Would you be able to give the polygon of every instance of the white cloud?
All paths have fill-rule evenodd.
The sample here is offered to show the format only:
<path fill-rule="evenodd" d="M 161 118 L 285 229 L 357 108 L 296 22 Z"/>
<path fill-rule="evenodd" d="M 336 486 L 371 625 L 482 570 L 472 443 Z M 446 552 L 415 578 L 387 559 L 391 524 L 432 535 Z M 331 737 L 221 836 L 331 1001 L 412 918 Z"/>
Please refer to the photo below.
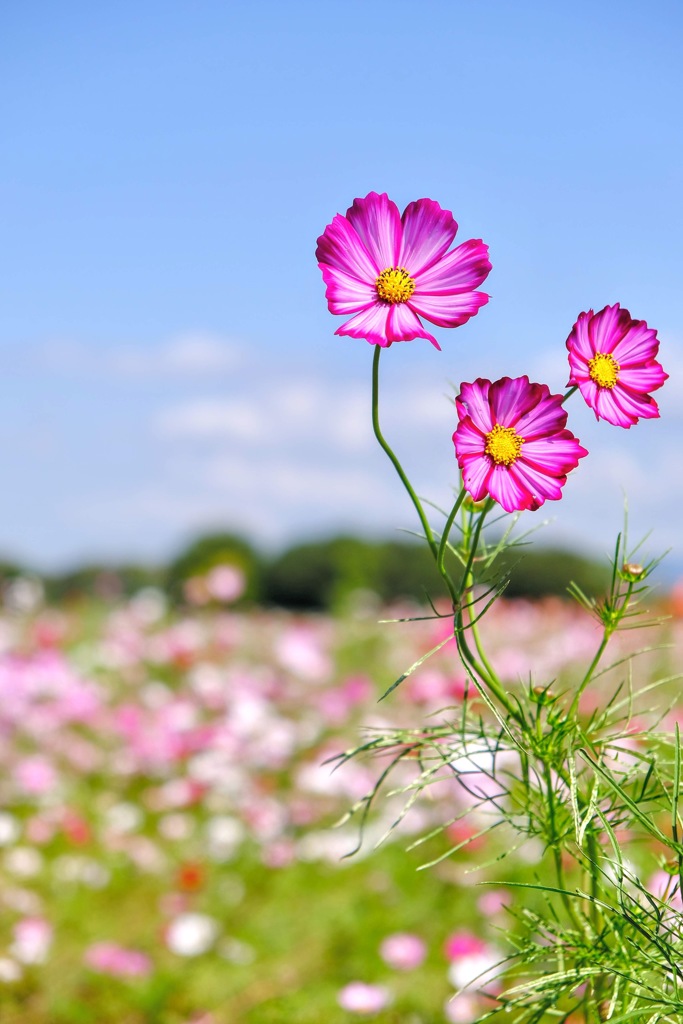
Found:
<path fill-rule="evenodd" d="M 109 361 L 112 370 L 125 375 L 138 376 L 164 375 L 200 377 L 235 369 L 241 364 L 243 347 L 233 340 L 209 333 L 189 332 L 170 339 L 161 346 L 120 346 L 111 353 Z"/>
<path fill-rule="evenodd" d="M 154 423 L 154 432 L 163 437 L 189 439 L 208 439 L 235 438 L 254 441 L 263 440 L 266 435 L 264 422 L 255 404 L 239 399 L 232 401 L 216 399 L 200 399 L 170 408 L 157 416 Z"/>
<path fill-rule="evenodd" d="M 231 439 L 243 442 L 267 442 L 271 448 L 290 449 L 294 446 L 329 448 L 332 452 L 358 455 L 374 450 L 375 444 L 372 428 L 370 395 L 358 383 L 309 377 L 255 384 L 245 378 L 239 393 L 220 397 L 204 395 L 172 405 L 157 413 L 152 420 L 152 430 L 155 435 L 170 442 L 189 441 L 208 443 Z M 405 386 L 392 390 L 381 411 L 382 430 L 389 438 L 412 448 L 420 442 L 429 443 L 429 437 L 439 430 L 449 442 L 456 423 L 452 399 L 441 392 L 434 396 L 427 384 L 417 381 L 412 389 Z"/>
<path fill-rule="evenodd" d="M 170 338 L 161 343 L 90 343 L 61 339 L 55 339 L 21 351 L 23 360 L 36 360 L 43 368 L 72 376 L 81 375 L 129 378 L 156 379 L 160 377 L 197 379 L 238 370 L 244 363 L 245 345 L 232 338 L 200 331 L 189 331 Z"/>

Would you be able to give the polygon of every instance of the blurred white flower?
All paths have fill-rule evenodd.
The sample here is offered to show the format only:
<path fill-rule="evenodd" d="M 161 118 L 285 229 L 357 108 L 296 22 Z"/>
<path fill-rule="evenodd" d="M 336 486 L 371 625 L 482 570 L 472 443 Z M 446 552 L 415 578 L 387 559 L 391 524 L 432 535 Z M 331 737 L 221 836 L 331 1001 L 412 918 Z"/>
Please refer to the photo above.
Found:
<path fill-rule="evenodd" d="M 219 955 L 230 962 L 241 965 L 247 965 L 252 963 L 256 957 L 256 953 L 253 947 L 244 942 L 234 938 L 226 938 L 220 944 L 218 951 Z"/>
<path fill-rule="evenodd" d="M 245 836 L 246 832 L 244 825 L 236 818 L 226 815 L 217 815 L 208 820 L 205 827 L 207 846 L 207 851 L 209 858 L 219 863 L 230 860 L 236 853 Z"/>
<path fill-rule="evenodd" d="M 164 815 L 159 819 L 157 827 L 160 835 L 164 838 L 171 841 L 182 841 L 188 838 L 193 832 L 195 828 L 195 822 L 191 815 L 177 812 Z"/>
<path fill-rule="evenodd" d="M 21 979 L 22 975 L 22 970 L 19 964 L 7 957 L 0 957 L 0 982 L 11 983 L 15 982 Z"/>
<path fill-rule="evenodd" d="M 4 811 L 0 811 L 0 846 L 10 845 L 16 841 L 20 834 L 21 829 L 19 821 L 11 813 Z"/>
<path fill-rule="evenodd" d="M 155 587 L 149 586 L 141 589 L 130 599 L 129 606 L 135 618 L 143 625 L 153 625 L 163 618 L 167 610 L 168 602 L 164 592 Z"/>
<path fill-rule="evenodd" d="M 444 1012 L 447 1020 L 452 1024 L 474 1024 L 480 1016 L 481 1007 L 476 997 L 469 993 L 460 993 L 447 1001 L 444 1007 Z"/>
<path fill-rule="evenodd" d="M 142 810 L 138 805 L 128 802 L 121 802 L 108 807 L 105 813 L 105 824 L 107 831 L 116 835 L 129 833 L 137 831 L 142 825 L 144 817 Z"/>
<path fill-rule="evenodd" d="M 166 933 L 166 943 L 171 952 L 184 957 L 193 957 L 201 955 L 209 950 L 214 944 L 217 938 L 219 930 L 216 920 L 204 914 L 193 912 L 181 914 L 169 923 Z"/>
<path fill-rule="evenodd" d="M 28 878 L 34 877 L 39 874 L 43 867 L 43 858 L 39 851 L 31 847 L 25 846 L 16 846 L 6 852 L 4 859 L 4 865 L 7 871 L 19 877 Z"/>
<path fill-rule="evenodd" d="M 337 1000 L 340 1006 L 346 1011 L 363 1015 L 376 1014 L 387 1006 L 390 1001 L 390 994 L 384 986 L 369 984 L 359 981 L 353 981 L 348 984 L 338 993 Z"/>
<path fill-rule="evenodd" d="M 37 610 L 44 598 L 44 588 L 41 580 L 36 577 L 17 577 L 4 586 L 4 602 L 8 610 L 21 614 L 29 614 Z"/>
<path fill-rule="evenodd" d="M 88 857 L 72 854 L 65 854 L 53 860 L 52 869 L 55 877 L 59 882 L 83 884 L 89 888 L 98 889 L 104 888 L 110 880 L 110 873 L 108 869 L 97 861 Z"/>
<path fill-rule="evenodd" d="M 464 989 L 475 983 L 477 988 L 481 988 L 494 979 L 495 975 L 494 968 L 500 961 L 502 957 L 500 951 L 492 947 L 487 947 L 478 952 L 474 952 L 468 955 L 464 955 L 452 961 L 448 970 L 448 979 L 455 989 Z"/>

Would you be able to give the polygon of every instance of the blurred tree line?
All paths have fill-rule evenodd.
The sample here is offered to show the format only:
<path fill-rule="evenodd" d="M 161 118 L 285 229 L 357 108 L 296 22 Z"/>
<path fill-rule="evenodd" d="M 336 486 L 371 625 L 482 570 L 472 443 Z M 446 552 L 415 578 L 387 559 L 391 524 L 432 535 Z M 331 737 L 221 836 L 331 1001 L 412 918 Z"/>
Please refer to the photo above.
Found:
<path fill-rule="evenodd" d="M 426 545 L 408 540 L 372 540 L 343 536 L 293 546 L 271 557 L 261 553 L 242 537 L 221 532 L 197 539 L 165 567 L 90 565 L 71 572 L 42 578 L 47 598 L 51 603 L 93 597 L 108 600 L 129 596 L 149 585 L 163 590 L 174 603 L 228 603 L 243 606 L 258 604 L 305 610 L 333 610 L 364 594 L 383 602 L 398 598 L 409 598 L 424 603 L 442 598 L 445 592 Z M 506 596 L 535 598 L 547 595 L 564 595 L 571 580 L 592 596 L 604 592 L 607 580 L 607 566 L 567 550 L 532 547 L 513 548 L 505 562 L 496 563 L 496 576 L 509 575 Z M 237 590 L 212 595 L 211 588 L 203 592 L 197 588 L 214 573 L 229 570 L 240 583 Z M 22 573 L 20 566 L 0 562 L 0 577 L 8 581 Z"/>

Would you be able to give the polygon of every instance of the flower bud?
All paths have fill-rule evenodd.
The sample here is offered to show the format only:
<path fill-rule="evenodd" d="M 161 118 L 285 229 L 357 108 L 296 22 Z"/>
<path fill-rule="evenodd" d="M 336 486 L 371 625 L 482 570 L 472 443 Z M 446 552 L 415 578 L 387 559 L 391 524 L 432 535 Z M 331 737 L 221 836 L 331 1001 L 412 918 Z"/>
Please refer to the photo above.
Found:
<path fill-rule="evenodd" d="M 532 688 L 532 693 L 535 698 L 537 703 L 542 704 L 547 703 L 554 700 L 556 697 L 555 693 L 548 687 L 537 685 Z"/>

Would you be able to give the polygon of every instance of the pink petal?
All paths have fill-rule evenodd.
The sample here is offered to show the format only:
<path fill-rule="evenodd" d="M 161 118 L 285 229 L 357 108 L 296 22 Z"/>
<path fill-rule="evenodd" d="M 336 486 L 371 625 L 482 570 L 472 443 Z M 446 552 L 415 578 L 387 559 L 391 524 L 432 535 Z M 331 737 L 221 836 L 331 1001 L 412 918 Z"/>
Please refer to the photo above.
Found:
<path fill-rule="evenodd" d="M 335 331 L 335 335 L 345 335 L 365 339 L 372 344 L 378 344 L 384 348 L 391 343 L 387 337 L 387 320 L 390 307 L 379 302 L 369 308 L 358 313 Z"/>
<path fill-rule="evenodd" d="M 419 337 L 429 340 L 440 351 L 440 347 L 435 337 L 425 329 L 415 313 L 404 303 L 398 303 L 390 306 L 386 330 L 389 342 L 412 340 Z"/>
<path fill-rule="evenodd" d="M 631 317 L 627 310 L 622 310 L 618 303 L 613 306 L 608 306 L 593 316 L 589 323 L 589 333 L 595 352 L 610 353 L 625 334 L 631 322 Z"/>
<path fill-rule="evenodd" d="M 577 466 L 579 459 L 588 454 L 570 431 L 562 431 L 560 434 L 530 442 L 526 442 L 523 446 L 520 461 L 526 465 L 532 463 L 533 467 L 547 474 L 558 475 L 564 475 Z"/>
<path fill-rule="evenodd" d="M 518 420 L 535 407 L 548 391 L 543 385 L 531 384 L 528 377 L 524 376 L 517 378 L 504 377 L 495 382 L 491 386 L 489 399 L 494 423 L 512 427 L 517 425 Z"/>
<path fill-rule="evenodd" d="M 623 411 L 622 407 L 615 402 L 615 389 L 596 388 L 595 397 L 591 405 L 595 412 L 597 419 L 602 418 L 615 425 L 623 427 L 627 429 L 636 422 L 637 416 Z"/>
<path fill-rule="evenodd" d="M 489 491 L 488 484 L 492 469 L 491 462 L 487 457 L 482 456 L 467 459 L 460 463 L 464 486 L 474 500 L 479 501 L 488 495 Z"/>
<path fill-rule="evenodd" d="M 427 270 L 411 272 L 415 279 L 415 296 L 429 294 L 438 294 L 470 291 L 476 288 L 484 281 L 491 269 L 491 264 L 488 258 L 488 248 L 482 240 L 472 239 L 463 243 L 434 263 Z"/>
<path fill-rule="evenodd" d="M 561 496 L 562 487 L 566 482 L 566 475 L 548 475 L 520 460 L 514 464 L 514 472 L 521 486 L 525 488 L 531 499 L 529 507 L 532 511 L 538 508 L 547 500 L 558 500 Z"/>
<path fill-rule="evenodd" d="M 485 434 L 492 430 L 495 424 L 493 418 L 489 398 L 491 382 L 479 377 L 474 383 L 462 383 L 460 393 L 456 399 L 456 408 L 460 419 L 468 415 L 472 420 L 473 424 Z"/>
<path fill-rule="evenodd" d="M 356 231 L 380 272 L 388 268 L 399 266 L 398 260 L 402 239 L 402 227 L 397 205 L 387 197 L 386 193 L 379 195 L 372 191 L 364 199 L 356 199 L 347 212 L 347 219 Z"/>
<path fill-rule="evenodd" d="M 469 418 L 460 423 L 453 436 L 453 440 L 456 451 L 456 455 L 459 460 L 474 457 L 474 456 L 483 457 L 485 448 L 485 435 L 477 429 Z"/>
<path fill-rule="evenodd" d="M 655 330 L 649 328 L 644 321 L 632 321 L 632 325 L 623 338 L 615 347 L 613 353 L 614 357 L 621 366 L 627 366 L 651 361 L 658 352 L 659 344 Z"/>
<path fill-rule="evenodd" d="M 575 382 L 579 385 L 580 392 L 586 403 L 590 408 L 594 410 L 597 402 L 598 392 L 605 389 L 600 389 L 588 376 Z"/>
<path fill-rule="evenodd" d="M 592 358 L 595 353 L 590 337 L 588 327 L 590 321 L 594 314 L 592 309 L 587 312 L 581 313 L 578 318 L 567 340 L 566 345 L 570 352 L 570 362 L 571 360 L 571 353 L 575 353 L 586 362 Z"/>
<path fill-rule="evenodd" d="M 568 382 L 568 386 L 578 385 L 585 381 L 590 379 L 588 364 L 582 356 L 578 356 L 574 353 L 570 352 L 569 356 L 570 374 Z"/>
<path fill-rule="evenodd" d="M 648 364 L 636 367 L 621 367 L 619 373 L 619 384 L 632 391 L 646 393 L 660 388 L 668 378 L 660 364 L 654 361 Z"/>
<path fill-rule="evenodd" d="M 338 213 L 318 239 L 316 258 L 319 263 L 334 267 L 362 281 L 374 284 L 379 273 L 379 270 L 349 221 Z"/>
<path fill-rule="evenodd" d="M 457 225 L 450 211 L 442 209 L 439 204 L 430 199 L 424 198 L 409 204 L 402 215 L 403 238 L 398 265 L 406 268 L 412 276 L 422 272 L 443 255 L 448 249 L 456 235 Z"/>
<path fill-rule="evenodd" d="M 638 418 L 658 418 L 660 413 L 656 400 L 646 395 L 635 394 L 629 390 L 618 385 L 612 391 L 613 403 L 628 416 L 632 417 L 634 424 Z"/>
<path fill-rule="evenodd" d="M 465 323 L 484 305 L 488 302 L 489 296 L 483 292 L 473 291 L 459 294 L 445 295 L 429 295 L 421 294 L 418 298 L 414 293 L 408 304 L 419 314 L 438 326 L 447 327 L 456 327 Z"/>
<path fill-rule="evenodd" d="M 561 396 L 551 396 L 546 386 L 542 385 L 545 391 L 545 397 L 533 408 L 523 415 L 515 425 L 515 428 L 528 442 L 540 437 L 551 435 L 563 430 L 567 422 L 568 414 L 561 402 Z"/>
<path fill-rule="evenodd" d="M 343 315 L 354 313 L 366 308 L 377 301 L 377 294 L 374 285 L 361 281 L 339 269 L 321 264 L 322 275 L 326 286 L 326 295 L 330 312 Z"/>
<path fill-rule="evenodd" d="M 494 465 L 488 483 L 489 495 L 496 501 L 508 512 L 518 511 L 527 509 L 533 504 L 533 496 L 516 475 L 513 468 L 500 465 Z"/>

